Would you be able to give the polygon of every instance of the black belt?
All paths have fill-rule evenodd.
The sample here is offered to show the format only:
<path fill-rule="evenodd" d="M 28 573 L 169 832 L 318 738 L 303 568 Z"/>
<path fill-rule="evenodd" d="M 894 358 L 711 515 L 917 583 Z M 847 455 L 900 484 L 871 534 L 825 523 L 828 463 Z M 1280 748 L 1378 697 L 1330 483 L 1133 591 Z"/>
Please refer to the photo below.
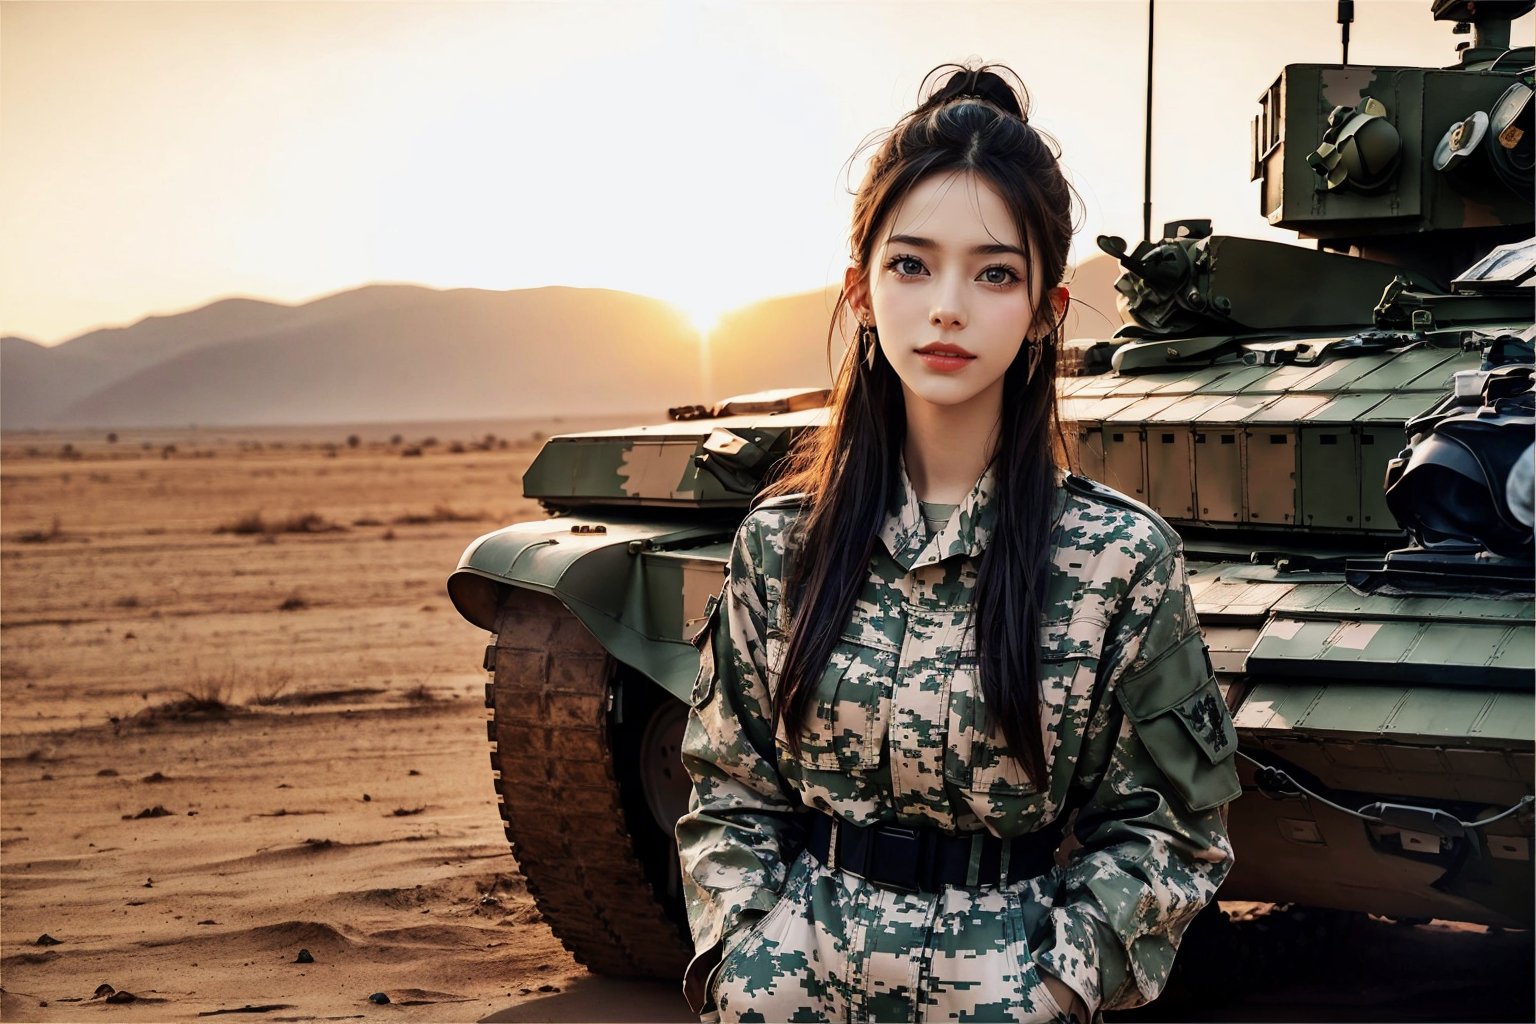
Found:
<path fill-rule="evenodd" d="M 990 885 L 1038 876 L 1050 870 L 1063 834 L 1055 824 L 1007 841 L 986 832 L 951 835 L 932 828 L 913 828 L 884 823 L 860 827 L 822 813 L 811 813 L 806 849 L 826 866 L 836 821 L 836 854 L 834 866 L 881 885 L 906 891 L 936 893 L 946 886 Z M 973 873 L 972 859 L 978 844 L 980 848 Z M 1003 864 L 1004 849 L 1008 853 L 1005 871 Z"/>

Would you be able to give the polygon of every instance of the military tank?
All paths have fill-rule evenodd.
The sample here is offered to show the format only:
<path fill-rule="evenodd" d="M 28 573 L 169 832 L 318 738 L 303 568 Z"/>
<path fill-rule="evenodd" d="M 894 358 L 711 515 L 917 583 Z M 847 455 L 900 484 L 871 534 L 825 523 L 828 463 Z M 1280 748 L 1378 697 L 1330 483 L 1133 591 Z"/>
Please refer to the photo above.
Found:
<path fill-rule="evenodd" d="M 1221 896 L 1413 919 L 1440 918 L 1527 929 L 1533 924 L 1533 779 L 1536 775 L 1536 643 L 1532 576 L 1533 300 L 1536 290 L 1532 197 L 1532 47 L 1509 48 L 1510 24 L 1533 3 L 1435 0 L 1430 13 L 1471 34 L 1450 68 L 1290 64 L 1261 97 L 1253 128 L 1252 172 L 1267 221 L 1316 242 L 1315 248 L 1217 234 L 1208 220 L 1169 223 L 1158 242 L 1098 241 L 1124 268 L 1116 287 L 1129 322 L 1113 338 L 1069 341 L 1060 392 L 1076 471 L 1146 503 L 1182 534 L 1212 664 L 1238 729 L 1244 794 L 1229 811 L 1238 862 Z M 698 655 L 694 643 L 723 581 L 731 537 L 754 495 L 797 437 L 824 424 L 826 390 L 789 388 L 672 410 L 663 424 L 551 437 L 526 472 L 523 489 L 551 514 L 473 540 L 447 584 L 457 610 L 493 635 L 484 655 L 491 767 L 508 838 L 546 921 L 579 961 L 602 973 L 679 978 L 689 954 L 672 829 L 689 796 L 678 754 Z"/>

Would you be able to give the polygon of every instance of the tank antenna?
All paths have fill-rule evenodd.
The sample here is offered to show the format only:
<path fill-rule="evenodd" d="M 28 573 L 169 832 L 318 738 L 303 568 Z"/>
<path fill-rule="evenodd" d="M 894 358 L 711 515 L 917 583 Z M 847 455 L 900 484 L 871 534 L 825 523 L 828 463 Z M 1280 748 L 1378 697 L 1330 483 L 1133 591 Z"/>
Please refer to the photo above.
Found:
<path fill-rule="evenodd" d="M 1148 0 L 1148 42 L 1145 129 L 1143 228 L 1144 241 L 1151 242 L 1151 221 L 1152 129 L 1153 99 L 1153 32 L 1155 9 L 1155 0 Z"/>
<path fill-rule="evenodd" d="M 1337 11 L 1337 22 L 1341 26 L 1342 46 L 1342 64 L 1349 65 L 1350 26 L 1354 18 L 1354 0 L 1338 0 Z"/>

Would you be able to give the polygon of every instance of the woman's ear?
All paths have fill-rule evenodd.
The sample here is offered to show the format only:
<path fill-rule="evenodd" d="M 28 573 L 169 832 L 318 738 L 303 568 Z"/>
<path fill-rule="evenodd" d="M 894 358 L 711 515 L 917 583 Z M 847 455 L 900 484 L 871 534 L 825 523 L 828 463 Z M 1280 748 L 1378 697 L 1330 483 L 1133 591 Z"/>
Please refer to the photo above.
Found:
<path fill-rule="evenodd" d="M 1063 324 L 1065 315 L 1070 299 L 1068 288 L 1062 284 L 1048 290 L 1045 297 L 1050 309 L 1049 317 L 1040 315 L 1043 311 L 1037 311 L 1036 326 L 1030 336 L 1034 341 L 1042 340 Z"/>
<path fill-rule="evenodd" d="M 867 278 L 857 267 L 851 265 L 845 269 L 843 291 L 849 306 L 858 321 L 862 324 L 867 324 L 872 321 Z"/>
<path fill-rule="evenodd" d="M 1059 325 L 1063 322 L 1070 299 L 1069 289 L 1064 285 L 1058 285 L 1048 291 L 1048 298 L 1052 311 L 1052 322 Z"/>

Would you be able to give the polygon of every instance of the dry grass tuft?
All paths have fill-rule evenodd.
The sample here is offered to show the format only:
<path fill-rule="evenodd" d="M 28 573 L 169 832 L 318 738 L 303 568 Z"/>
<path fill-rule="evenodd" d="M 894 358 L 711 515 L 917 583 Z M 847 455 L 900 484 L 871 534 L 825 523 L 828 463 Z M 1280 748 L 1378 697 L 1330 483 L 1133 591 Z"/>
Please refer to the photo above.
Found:
<path fill-rule="evenodd" d="M 127 719 L 126 724 L 150 727 L 163 722 L 221 721 L 247 712 L 240 704 L 241 694 L 245 695 L 245 704 L 265 707 L 289 703 L 286 693 L 294 678 L 292 670 L 258 669 L 235 666 L 201 674 L 194 665 L 192 683 L 176 698 L 144 709 Z"/>
<path fill-rule="evenodd" d="M 250 685 L 251 696 L 246 703 L 261 706 L 271 706 L 283 703 L 286 692 L 293 679 L 292 671 L 270 671 L 266 676 Z"/>
<path fill-rule="evenodd" d="M 347 526 L 328 520 L 313 511 L 288 517 L 278 525 L 278 532 L 289 533 L 321 533 L 346 532 Z"/>
<path fill-rule="evenodd" d="M 404 700 L 414 703 L 433 703 L 439 699 L 436 693 L 424 683 L 420 683 L 403 693 Z"/>
<path fill-rule="evenodd" d="M 272 536 L 282 533 L 300 533 L 304 534 L 346 532 L 348 528 L 312 511 L 293 514 L 281 520 L 267 520 L 260 511 L 252 511 L 215 528 L 214 534 L 257 535 Z"/>
<path fill-rule="evenodd" d="M 271 530 L 264 518 L 259 512 L 250 512 L 233 521 L 219 525 L 214 531 L 217 534 L 230 534 L 245 535 L 268 534 Z"/>
<path fill-rule="evenodd" d="M 22 543 L 47 543 L 63 540 L 66 536 L 62 526 L 60 517 L 56 515 L 52 519 L 50 527 L 46 530 L 37 530 L 24 532 L 17 535 L 16 540 Z"/>
<path fill-rule="evenodd" d="M 128 719 L 128 724 L 151 727 L 162 722 L 216 721 L 225 720 L 240 712 L 233 702 L 234 679 L 230 673 L 221 675 L 200 677 L 181 697 L 140 710 Z"/>
<path fill-rule="evenodd" d="M 428 513 L 406 513 L 391 519 L 393 525 L 422 525 L 439 523 L 478 522 L 487 518 L 483 511 L 464 513 L 443 504 L 438 504 Z"/>
<path fill-rule="evenodd" d="M 350 687 L 327 690 L 314 690 L 283 694 L 274 698 L 270 703 L 277 706 L 310 706 L 324 704 L 362 701 L 383 693 L 384 689 L 376 687 Z"/>

